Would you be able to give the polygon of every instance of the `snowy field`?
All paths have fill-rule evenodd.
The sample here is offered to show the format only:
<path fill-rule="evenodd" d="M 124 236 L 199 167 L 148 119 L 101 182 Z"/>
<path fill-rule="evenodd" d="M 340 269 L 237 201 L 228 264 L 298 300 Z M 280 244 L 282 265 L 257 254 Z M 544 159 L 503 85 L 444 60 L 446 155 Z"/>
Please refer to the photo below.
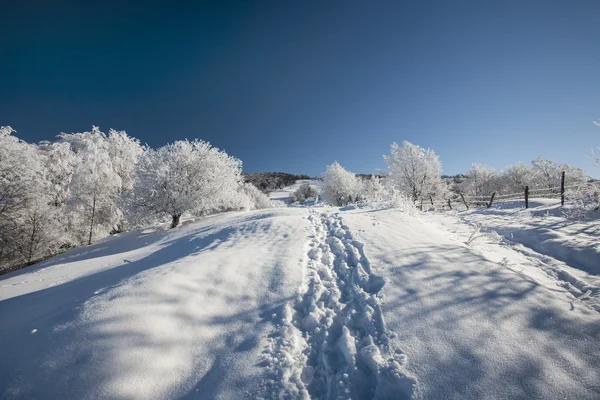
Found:
<path fill-rule="evenodd" d="M 308 184 L 314 188 L 318 188 L 319 181 L 313 180 L 298 180 L 295 184 L 273 191 L 269 193 L 269 198 L 273 200 L 280 201 L 286 204 L 290 204 L 291 200 L 290 199 L 291 194 L 300 188 L 300 186 L 304 184 Z"/>
<path fill-rule="evenodd" d="M 0 278 L 0 397 L 8 399 L 102 398 L 107 399 L 333 399 L 341 398 L 364 399 L 599 399 L 600 391 L 600 219 L 566 219 L 557 204 L 534 200 L 529 211 L 503 202 L 489 210 L 416 213 L 412 216 L 395 209 L 310 206 L 227 213 L 185 222 L 173 231 L 159 227 L 121 234 L 69 252 Z M 270 198 L 284 200 L 300 183 L 272 194 Z"/>

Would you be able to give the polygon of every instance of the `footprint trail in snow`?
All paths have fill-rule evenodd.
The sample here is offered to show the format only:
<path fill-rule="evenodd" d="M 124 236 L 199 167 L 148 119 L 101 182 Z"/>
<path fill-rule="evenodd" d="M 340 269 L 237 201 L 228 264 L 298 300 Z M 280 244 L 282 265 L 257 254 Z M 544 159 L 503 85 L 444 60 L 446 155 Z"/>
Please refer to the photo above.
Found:
<path fill-rule="evenodd" d="M 345 399 L 410 399 L 415 392 L 416 380 L 407 374 L 403 367 L 407 357 L 398 349 L 394 350 L 390 340 L 395 335 L 386 329 L 381 309 L 381 291 L 384 285 L 384 279 L 373 274 L 368 260 L 363 251 L 363 244 L 355 240 L 338 214 L 322 214 L 311 210 L 308 218 L 312 226 L 313 234 L 308 245 L 304 285 L 298 300 L 286 306 L 281 323 L 273 335 L 265 356 L 271 374 L 263 393 L 264 398 Z"/>

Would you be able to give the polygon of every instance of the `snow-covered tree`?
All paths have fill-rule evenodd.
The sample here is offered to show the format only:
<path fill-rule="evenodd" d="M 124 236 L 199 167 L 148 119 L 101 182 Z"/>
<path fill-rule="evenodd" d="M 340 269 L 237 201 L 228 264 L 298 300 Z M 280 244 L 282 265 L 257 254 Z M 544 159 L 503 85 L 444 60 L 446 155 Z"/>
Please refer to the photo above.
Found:
<path fill-rule="evenodd" d="M 531 184 L 533 179 L 533 173 L 531 168 L 522 162 L 517 163 L 507 167 L 502 175 L 502 185 L 504 190 L 508 193 L 514 193 L 523 191 L 525 187 Z"/>
<path fill-rule="evenodd" d="M 384 200 L 385 196 L 385 188 L 381 178 L 373 175 L 368 178 L 362 179 L 361 184 L 360 195 L 363 200 L 368 203 L 376 203 Z"/>
<path fill-rule="evenodd" d="M 426 199 L 428 200 L 432 197 L 441 198 L 446 195 L 447 190 L 447 186 L 440 177 L 442 168 L 439 158 L 433 150 L 423 148 L 404 140 L 401 147 L 396 143 L 391 144 L 390 155 L 384 157 L 389 169 L 389 180 L 403 193 L 414 201 Z"/>
<path fill-rule="evenodd" d="M 52 199 L 50 188 L 50 182 L 46 180 L 46 173 L 43 158 L 35 145 L 28 144 L 11 135 L 16 131 L 9 127 L 0 127 L 0 267 L 4 268 L 33 261 L 49 254 L 49 248 L 55 244 L 61 232 L 56 226 L 56 218 L 51 207 Z"/>
<path fill-rule="evenodd" d="M 583 170 L 571 166 L 566 164 L 561 164 L 554 161 L 539 157 L 532 162 L 533 181 L 536 188 L 553 189 L 558 192 L 561 184 L 561 177 L 563 170 L 565 173 L 566 185 L 578 185 L 585 184 L 588 179 Z"/>
<path fill-rule="evenodd" d="M 475 162 L 467 173 L 465 179 L 461 185 L 461 192 L 470 196 L 489 196 L 497 190 L 497 176 L 495 170 L 492 168 Z"/>
<path fill-rule="evenodd" d="M 78 162 L 77 156 L 71 149 L 69 143 L 63 142 L 41 142 L 38 146 L 44 161 L 46 174 L 46 178 L 50 184 L 50 190 L 53 200 L 54 207 L 62 207 L 70 195 L 70 186 L 74 170 Z"/>
<path fill-rule="evenodd" d="M 90 132 L 59 135 L 62 142 L 69 143 L 77 158 L 77 164 L 74 170 L 71 185 L 71 194 L 69 199 L 70 229 L 74 234 L 77 241 L 83 242 L 85 236 L 89 245 L 95 236 L 103 236 L 114 230 L 122 216 L 121 212 L 117 204 L 117 198 L 122 185 L 121 178 L 115 169 L 112 162 L 108 142 L 105 134 L 95 125 Z"/>
<path fill-rule="evenodd" d="M 342 206 L 356 201 L 361 189 L 359 180 L 356 178 L 355 174 L 346 170 L 336 161 L 332 164 L 328 166 L 322 176 L 323 177 L 322 196 L 323 200 L 329 204 L 336 206 Z"/>
<path fill-rule="evenodd" d="M 185 140 L 172 143 L 155 150 L 149 149 L 141 155 L 137 170 L 137 179 L 133 188 L 133 203 L 138 210 L 143 210 L 148 213 L 171 216 L 172 220 L 171 227 L 176 227 L 179 223 L 180 217 L 186 212 L 197 214 L 203 214 L 224 209 L 237 196 L 241 181 L 241 161 L 203 141 L 196 140 L 192 141 Z"/>
<path fill-rule="evenodd" d="M 138 139 L 131 137 L 124 130 L 118 131 L 111 128 L 106 139 L 110 158 L 115 173 L 119 176 L 121 184 L 119 188 L 119 193 L 128 193 L 133 189 L 136 173 L 136 168 L 138 160 L 144 150 Z"/>

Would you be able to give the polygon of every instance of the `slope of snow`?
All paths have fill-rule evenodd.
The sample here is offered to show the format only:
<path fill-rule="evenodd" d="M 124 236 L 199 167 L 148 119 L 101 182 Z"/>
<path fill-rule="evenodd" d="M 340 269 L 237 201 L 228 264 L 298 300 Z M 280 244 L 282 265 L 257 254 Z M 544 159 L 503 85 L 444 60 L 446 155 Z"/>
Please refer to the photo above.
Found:
<path fill-rule="evenodd" d="M 312 180 L 297 180 L 295 184 L 273 191 L 269 193 L 269 199 L 285 202 L 283 203 L 288 204 L 291 202 L 290 195 L 296 191 L 303 184 L 308 184 L 316 189 L 318 186 L 318 181 Z"/>
<path fill-rule="evenodd" d="M 297 291 L 301 283 L 305 237 L 309 228 L 305 210 L 290 208 L 215 216 L 171 231 L 150 233 L 134 232 L 71 251 L 35 267 L 2 277 L 0 311 L 0 398 L 180 398 L 186 394 L 200 398 L 244 398 L 256 388 L 262 369 L 259 364 L 273 320 Z"/>
<path fill-rule="evenodd" d="M 454 236 L 459 235 L 465 240 L 476 231 L 481 231 L 476 236 L 479 247 L 487 240 L 496 243 L 520 253 L 529 273 L 537 273 L 533 269 L 538 269 L 553 279 L 555 283 L 571 293 L 574 300 L 585 303 L 600 312 L 600 212 L 590 212 L 587 216 L 575 218 L 569 217 L 570 210 L 553 200 L 541 199 L 532 201 L 533 206 L 528 210 L 505 203 L 491 209 L 480 209 L 458 212 L 429 213 L 426 218 L 436 221 L 451 231 Z M 487 252 L 499 254 L 497 250 L 492 249 Z"/>
<path fill-rule="evenodd" d="M 590 212 L 586 218 L 569 218 L 570 209 L 561 207 L 559 202 L 542 199 L 538 200 L 532 199 L 533 207 L 528 209 L 507 206 L 500 203 L 497 208 L 473 210 L 459 214 L 465 221 L 471 224 L 479 224 L 495 231 L 506 238 L 518 243 L 535 251 L 552 257 L 564 262 L 572 267 L 591 274 L 600 275 L 600 212 Z"/>
<path fill-rule="evenodd" d="M 556 399 L 561 398 L 596 399 L 600 397 L 600 314 L 584 306 L 573 306 L 571 294 L 560 288 L 545 274 L 529 276 L 521 273 L 520 254 L 497 245 L 493 250 L 486 248 L 492 256 L 466 245 L 462 237 L 454 237 L 435 223 L 422 220 L 391 210 L 374 211 L 356 209 L 340 215 L 364 246 L 374 272 L 383 276 L 386 280 L 383 312 L 389 329 L 397 334 L 395 341 L 407 357 L 407 367 L 418 380 L 418 395 L 428 399 L 524 399 L 533 398 Z M 510 259 L 511 266 L 493 260 L 498 252 Z"/>
<path fill-rule="evenodd" d="M 572 246 L 588 247 L 597 244 L 595 221 L 565 223 L 551 205 L 541 204 L 527 214 L 515 208 L 408 215 L 395 209 L 307 207 L 294 207 L 216 215 L 186 222 L 174 230 L 155 228 L 122 234 L 69 252 L 23 270 L 0 277 L 0 398 L 240 399 L 245 398 L 280 399 L 457 399 L 600 398 L 600 317 L 598 276 L 590 272 L 590 262 L 571 264 L 572 256 L 533 248 L 531 233 L 524 240 L 512 240 L 520 231 L 536 227 Z M 295 188 L 282 190 L 288 196 Z"/>

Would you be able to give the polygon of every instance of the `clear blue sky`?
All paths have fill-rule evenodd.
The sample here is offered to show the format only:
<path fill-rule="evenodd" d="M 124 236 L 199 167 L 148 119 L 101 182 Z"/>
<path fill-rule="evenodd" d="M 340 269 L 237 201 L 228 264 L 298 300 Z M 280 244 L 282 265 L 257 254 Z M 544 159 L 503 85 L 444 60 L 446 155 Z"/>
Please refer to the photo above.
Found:
<path fill-rule="evenodd" d="M 516 161 L 528 162 L 539 155 L 575 165 L 598 177 L 600 169 L 584 157 L 592 145 L 600 145 L 600 128 L 591 123 L 600 117 L 600 1 L 341 1 L 275 1 L 201 2 L 192 6 L 174 5 L 169 2 L 63 2 L 0 1 L 0 125 L 12 125 L 27 142 L 50 139 L 60 132 L 88 131 L 92 124 L 124 130 L 154 147 L 181 138 L 202 138 L 242 159 L 245 171 L 284 171 L 317 175 L 334 159 L 354 172 L 370 173 L 385 166 L 382 157 L 392 142 L 405 140 L 436 149 L 448 174 L 466 171 L 474 161 L 500 168 Z"/>

